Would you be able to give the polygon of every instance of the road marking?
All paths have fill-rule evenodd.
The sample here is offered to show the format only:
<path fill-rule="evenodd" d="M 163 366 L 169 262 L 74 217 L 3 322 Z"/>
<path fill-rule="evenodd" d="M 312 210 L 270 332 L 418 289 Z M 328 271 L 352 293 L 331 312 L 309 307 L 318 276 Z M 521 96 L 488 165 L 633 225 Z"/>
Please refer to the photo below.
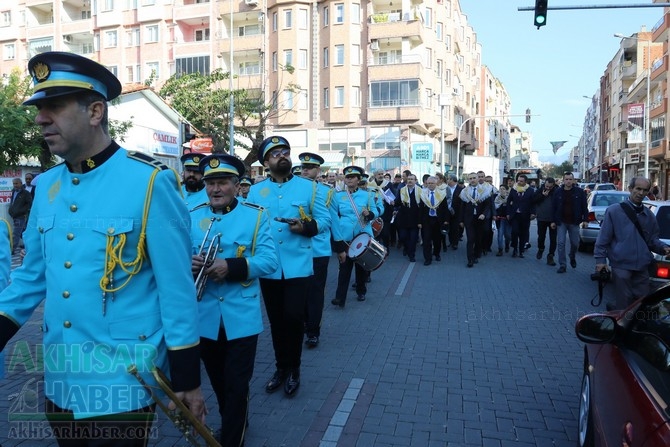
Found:
<path fill-rule="evenodd" d="M 395 292 L 395 296 L 399 296 L 403 294 L 408 281 L 412 271 L 416 263 L 409 263 L 409 265 L 401 280 L 399 285 Z"/>
<path fill-rule="evenodd" d="M 364 379 L 358 378 L 353 378 L 350 383 L 347 389 L 344 393 L 339 405 L 329 422 L 329 424 L 320 442 L 319 447 L 336 447 L 336 446 L 358 397 L 364 383 Z"/>

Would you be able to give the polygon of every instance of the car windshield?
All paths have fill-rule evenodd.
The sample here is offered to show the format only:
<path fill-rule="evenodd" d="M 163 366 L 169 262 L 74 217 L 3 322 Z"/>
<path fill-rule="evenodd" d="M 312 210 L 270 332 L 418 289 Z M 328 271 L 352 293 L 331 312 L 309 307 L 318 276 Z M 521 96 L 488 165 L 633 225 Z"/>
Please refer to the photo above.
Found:
<path fill-rule="evenodd" d="M 656 216 L 656 218 L 659 228 L 659 238 L 664 239 L 670 239 L 670 206 L 663 206 L 658 209 Z"/>
<path fill-rule="evenodd" d="M 597 190 L 616 190 L 616 189 L 615 185 L 611 184 L 600 184 L 596 185 L 596 187 Z"/>
<path fill-rule="evenodd" d="M 623 202 L 628 198 L 628 194 L 611 194 L 596 192 L 593 197 L 592 206 L 603 207 L 607 207 L 613 204 L 617 204 Z"/>

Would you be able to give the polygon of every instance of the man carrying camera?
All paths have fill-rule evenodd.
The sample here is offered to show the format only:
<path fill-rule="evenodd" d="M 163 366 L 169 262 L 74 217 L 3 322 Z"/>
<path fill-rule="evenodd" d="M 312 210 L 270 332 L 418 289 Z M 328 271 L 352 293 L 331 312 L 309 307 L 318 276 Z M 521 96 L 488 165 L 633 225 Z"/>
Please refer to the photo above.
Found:
<path fill-rule="evenodd" d="M 596 273 L 602 275 L 603 269 L 607 269 L 606 259 L 609 259 L 615 293 L 615 304 L 607 303 L 607 310 L 624 309 L 637 299 L 646 296 L 649 292 L 649 267 L 653 260 L 651 251 L 661 254 L 670 255 L 670 247 L 659 240 L 659 228 L 654 215 L 642 202 L 650 190 L 651 184 L 649 180 L 643 177 L 635 177 L 630 180 L 628 187 L 630 194 L 628 200 L 618 205 L 613 205 L 607 208 L 594 249 L 594 256 L 596 260 Z"/>

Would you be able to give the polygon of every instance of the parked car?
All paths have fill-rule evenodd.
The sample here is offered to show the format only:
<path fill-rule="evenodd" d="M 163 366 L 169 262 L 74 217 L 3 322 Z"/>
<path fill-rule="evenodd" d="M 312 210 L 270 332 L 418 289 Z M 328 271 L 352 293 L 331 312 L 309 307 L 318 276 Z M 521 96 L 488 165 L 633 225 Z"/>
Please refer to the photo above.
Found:
<path fill-rule="evenodd" d="M 598 191 L 613 190 L 617 190 L 616 186 L 612 183 L 596 183 L 591 189 L 591 191 Z"/>
<path fill-rule="evenodd" d="M 658 447 L 670 445 L 670 415 L 667 408 L 670 397 L 670 282 L 636 302 L 626 310 L 582 316 L 577 322 L 575 330 L 578 338 L 585 343 L 578 426 L 578 445 L 583 447 L 594 446 L 633 446 Z"/>
<path fill-rule="evenodd" d="M 666 244 L 670 245 L 670 201 L 644 201 L 645 205 L 653 212 L 656 217 L 657 222 L 659 226 L 659 238 Z M 655 282 L 666 282 L 670 280 L 670 259 L 652 252 L 656 262 L 656 266 L 650 273 L 651 280 Z"/>
<path fill-rule="evenodd" d="M 608 206 L 624 202 L 629 197 L 630 193 L 626 191 L 606 190 L 595 190 L 587 197 L 588 221 L 585 227 L 580 227 L 579 232 L 580 237 L 579 250 L 584 251 L 595 244 L 605 212 Z"/>
<path fill-rule="evenodd" d="M 590 191 L 594 189 L 596 183 L 578 183 L 578 186 L 583 189 L 584 189 L 587 194 L 591 192 Z"/>

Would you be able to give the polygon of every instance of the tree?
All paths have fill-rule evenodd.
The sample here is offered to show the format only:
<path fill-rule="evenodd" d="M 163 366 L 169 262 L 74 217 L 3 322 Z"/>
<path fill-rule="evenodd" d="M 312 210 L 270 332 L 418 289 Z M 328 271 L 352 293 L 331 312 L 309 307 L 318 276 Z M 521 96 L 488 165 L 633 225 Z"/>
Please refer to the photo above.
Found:
<path fill-rule="evenodd" d="M 262 95 L 262 89 L 252 90 L 232 90 L 228 88 L 230 73 L 218 69 L 206 76 L 198 72 L 187 74 L 175 74 L 163 85 L 158 94 L 200 132 L 212 138 L 213 152 L 218 153 L 228 152 L 230 137 L 230 100 L 233 99 L 233 128 L 234 136 L 243 136 L 252 141 L 251 147 L 236 139 L 235 146 L 244 148 L 250 151 L 244 161 L 248 166 L 257 159 L 257 150 L 265 135 L 265 129 L 268 119 L 278 116 L 280 110 L 285 110 L 279 102 L 277 97 L 270 98 L 268 103 Z M 289 82 L 282 91 L 300 92 L 299 86 Z M 291 65 L 281 67 L 283 73 L 293 74 L 294 69 Z"/>
<path fill-rule="evenodd" d="M 564 172 L 572 172 L 574 169 L 572 163 L 567 160 L 558 165 L 550 164 L 545 168 L 546 176 L 548 177 L 552 177 L 556 179 L 562 179 Z"/>

